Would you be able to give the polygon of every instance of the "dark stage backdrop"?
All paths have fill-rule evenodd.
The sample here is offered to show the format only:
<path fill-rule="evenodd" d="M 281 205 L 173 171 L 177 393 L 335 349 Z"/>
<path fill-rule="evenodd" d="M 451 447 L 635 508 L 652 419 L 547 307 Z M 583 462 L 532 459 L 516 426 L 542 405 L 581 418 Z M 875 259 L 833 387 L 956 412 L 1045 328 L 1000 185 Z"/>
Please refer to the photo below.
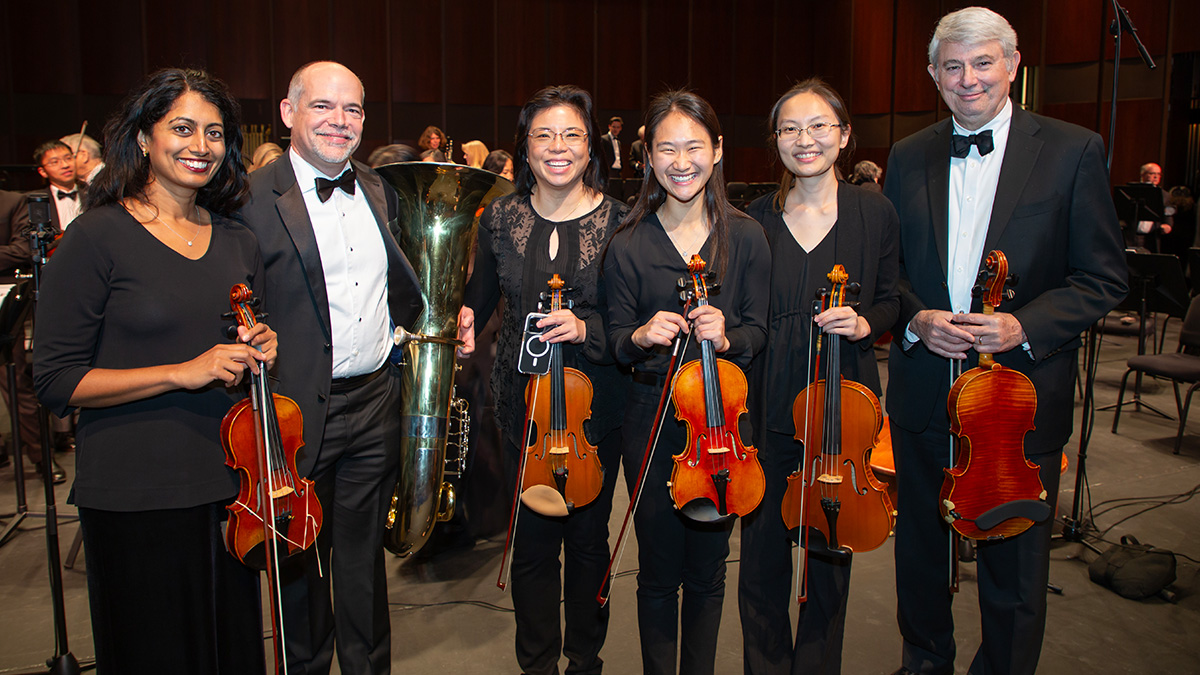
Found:
<path fill-rule="evenodd" d="M 850 101 L 861 158 L 883 163 L 892 142 L 946 115 L 926 71 L 926 44 L 939 15 L 970 3 L 939 0 L 688 0 L 672 3 L 643 0 L 199 0 L 183 3 L 154 0 L 31 0 L 0 3 L 0 165 L 29 164 L 31 150 L 41 141 L 77 131 L 85 118 L 94 137 L 123 94 L 147 73 L 162 66 L 202 66 L 228 82 L 244 104 L 247 123 L 265 139 L 279 141 L 286 133 L 278 118 L 278 102 L 295 67 L 315 59 L 340 60 L 361 75 L 367 91 L 367 121 L 360 157 L 391 140 L 413 143 L 427 123 L 442 126 L 458 148 L 471 139 L 512 151 L 516 113 L 531 93 L 545 84 L 574 83 L 593 92 L 602 122 L 615 113 L 625 118 L 624 145 L 633 142 L 646 100 L 665 87 L 690 86 L 711 101 L 723 119 L 727 176 L 730 180 L 770 181 L 764 115 L 777 96 L 795 80 L 819 73 Z M 983 3 L 1007 16 L 1021 36 L 1022 89 L 1033 109 L 1107 133 L 1112 41 L 1107 35 L 1110 0 L 997 0 Z M 1166 185 L 1196 181 L 1185 173 L 1187 129 L 1196 120 L 1169 116 L 1172 54 L 1200 52 L 1200 4 L 1191 0 L 1123 0 L 1160 68 L 1152 73 L 1141 66 L 1129 41 L 1124 48 L 1114 183 L 1135 179 L 1139 164 L 1154 159 L 1164 164 Z"/>

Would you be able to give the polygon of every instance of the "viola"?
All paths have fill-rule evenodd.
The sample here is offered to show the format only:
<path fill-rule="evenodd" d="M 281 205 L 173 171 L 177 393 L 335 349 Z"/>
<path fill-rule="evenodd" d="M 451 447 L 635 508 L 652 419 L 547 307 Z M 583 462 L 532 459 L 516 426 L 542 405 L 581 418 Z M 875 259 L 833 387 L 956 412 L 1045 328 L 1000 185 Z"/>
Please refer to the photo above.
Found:
<path fill-rule="evenodd" d="M 226 464 L 238 472 L 240 479 L 239 495 L 227 508 L 229 512 L 226 540 L 228 551 L 247 566 L 266 570 L 272 590 L 271 597 L 276 662 L 280 672 L 286 672 L 283 650 L 282 597 L 277 571 L 280 560 L 313 546 L 322 525 L 322 511 L 312 481 L 297 476 L 296 454 L 302 445 L 303 420 L 298 405 L 291 399 L 271 392 L 265 368 L 260 368 L 260 375 L 250 373 L 251 395 L 234 405 L 221 422 L 221 438 L 226 454 Z M 241 327 L 252 328 L 261 316 L 254 312 L 258 302 L 246 284 L 237 284 L 230 291 L 231 313 Z"/>
<path fill-rule="evenodd" d="M 1024 435 L 1033 429 L 1038 397 L 1033 384 L 1023 373 L 996 363 L 991 354 L 979 354 L 979 366 L 961 374 L 952 386 L 947 402 L 953 436 L 958 438 L 957 458 L 953 468 L 948 470 L 940 494 L 940 510 L 943 517 L 959 535 L 972 539 L 998 539 L 1020 534 L 1037 522 L 1049 517 L 1051 509 L 1039 476 L 1039 468 L 1025 457 L 1023 443 Z M 1016 281 L 1009 275 L 1007 258 L 999 250 L 988 253 L 976 292 L 983 295 L 983 313 L 992 314 L 1003 298 L 1011 298 L 1012 291 L 1005 288 L 1006 281 Z"/>
<path fill-rule="evenodd" d="M 561 343 L 551 343 L 550 348 L 550 369 L 549 374 L 531 377 L 525 391 L 525 401 L 528 414 L 526 452 L 521 484 L 521 501 L 532 510 L 546 516 L 567 516 L 576 508 L 589 504 L 601 493 L 604 476 L 596 448 L 587 441 L 582 424 L 591 417 L 592 383 L 581 371 L 564 366 Z M 549 293 L 543 293 L 551 312 L 573 306 L 570 300 L 563 302 L 564 282 L 557 273 L 548 281 Z"/>
<path fill-rule="evenodd" d="M 871 456 L 883 425 L 882 408 L 876 396 L 868 387 L 840 376 L 842 336 L 826 334 L 827 353 L 822 355 L 823 376 L 805 388 L 796 398 L 793 405 L 796 439 L 803 444 L 804 456 L 800 469 L 789 476 L 781 511 L 787 529 L 804 527 L 801 539 L 815 531 L 822 535 L 829 550 L 842 553 L 874 550 L 884 543 L 893 529 L 896 514 L 884 484 L 877 478 L 871 466 Z M 821 309 L 846 306 L 846 292 L 857 293 L 858 284 L 851 284 L 843 266 L 839 264 L 827 275 L 833 290 L 821 289 Z"/>
<path fill-rule="evenodd" d="M 717 358 L 715 348 L 710 340 L 701 340 L 701 358 L 687 363 L 680 368 L 675 378 L 672 397 L 677 419 L 683 422 L 687 430 L 687 443 L 683 451 L 676 456 L 669 487 L 674 504 L 685 516 L 700 522 L 720 522 L 751 512 L 761 501 L 765 488 L 765 478 L 754 447 L 743 445 L 738 430 L 738 418 L 746 412 L 747 382 L 742 370 L 727 360 Z M 689 276 L 679 281 L 685 295 L 701 307 L 708 304 L 708 287 L 704 272 L 706 262 L 694 254 L 688 264 Z"/>

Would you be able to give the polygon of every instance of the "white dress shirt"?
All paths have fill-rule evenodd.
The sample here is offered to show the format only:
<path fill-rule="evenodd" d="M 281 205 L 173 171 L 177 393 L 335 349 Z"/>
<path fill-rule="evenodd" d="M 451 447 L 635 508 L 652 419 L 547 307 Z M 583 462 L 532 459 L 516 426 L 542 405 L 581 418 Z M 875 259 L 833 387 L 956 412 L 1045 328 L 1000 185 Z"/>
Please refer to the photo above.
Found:
<path fill-rule="evenodd" d="M 621 160 L 620 143 L 617 137 L 611 134 L 615 161 L 611 167 L 611 168 L 619 171 L 621 168 Z"/>
<path fill-rule="evenodd" d="M 289 149 L 289 156 L 308 211 L 317 243 L 325 279 L 332 333 L 332 377 L 336 379 L 371 373 L 384 365 L 392 346 L 387 297 L 388 262 L 380 229 L 359 181 L 354 196 L 336 188 L 331 197 L 322 204 L 317 194 L 315 181 L 318 175 L 333 180 L 339 176 L 328 176 L 314 168 L 298 155 L 294 149 Z"/>
<path fill-rule="evenodd" d="M 57 211 L 59 224 L 62 231 L 65 231 L 70 223 L 79 215 L 81 209 L 80 204 L 82 197 L 82 192 L 76 189 L 74 198 L 60 198 L 58 194 L 71 191 L 64 191 L 51 183 L 50 188 L 51 200 Z"/>

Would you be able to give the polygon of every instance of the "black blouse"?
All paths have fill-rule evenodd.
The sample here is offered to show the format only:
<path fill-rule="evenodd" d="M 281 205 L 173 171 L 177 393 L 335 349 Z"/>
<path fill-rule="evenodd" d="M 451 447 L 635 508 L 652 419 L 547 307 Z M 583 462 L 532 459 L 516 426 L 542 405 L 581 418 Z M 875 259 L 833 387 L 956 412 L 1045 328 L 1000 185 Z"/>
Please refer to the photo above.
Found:
<path fill-rule="evenodd" d="M 670 363 L 670 348 L 657 346 L 647 351 L 633 343 L 631 334 L 660 311 L 681 312 L 683 307 L 677 282 L 688 275 L 687 264 L 671 241 L 656 215 L 652 214 L 636 225 L 614 236 L 605 260 L 605 283 L 608 295 L 610 328 L 609 339 L 618 362 L 632 365 L 638 371 L 665 375 Z M 710 293 L 709 302 L 724 314 L 729 350 L 719 355 L 746 369 L 753 355 L 766 343 L 768 302 L 766 291 L 770 281 L 770 251 L 762 229 L 756 221 L 742 215 L 729 220 L 729 259 L 718 290 Z M 711 264 L 716 241 L 710 236 L 701 247 L 700 256 Z M 701 352 L 693 341 L 679 364 L 698 358 Z"/>
<path fill-rule="evenodd" d="M 775 193 L 758 198 L 747 211 L 761 222 L 771 249 L 772 267 L 767 347 L 754 361 L 751 370 L 754 392 L 750 400 L 765 425 L 757 427 L 791 435 L 795 433 L 792 411 L 793 400 L 808 384 L 809 345 L 813 330 L 813 304 L 819 289 L 832 286 L 826 277 L 836 263 L 844 266 L 851 282 L 862 284 L 859 293 L 846 299 L 858 303 L 855 310 L 868 321 L 872 333 L 855 343 L 844 342 L 841 351 L 841 375 L 868 387 L 881 396 L 880 376 L 872 347 L 875 341 L 891 328 L 898 315 L 898 218 L 892 204 L 878 193 L 842 182 L 838 184 L 838 220 L 824 239 L 808 253 L 795 240 L 774 203 Z"/>
<path fill-rule="evenodd" d="M 158 240 L 119 205 L 112 205 L 88 210 L 72 223 L 46 268 L 35 323 L 34 380 L 40 401 L 60 417 L 72 410 L 69 401 L 80 381 L 92 368 L 125 369 L 187 362 L 218 344 L 231 342 L 225 332 L 232 322 L 221 315 L 230 311 L 229 295 L 232 285 L 243 282 L 253 288 L 264 276 L 257 241 L 245 227 L 214 215 L 209 248 L 199 260 L 189 260 Z M 99 510 L 134 511 L 190 507 L 226 500 L 237 494 L 237 475 L 226 466 L 219 430 L 223 416 L 245 393 L 216 382 L 196 390 L 175 390 L 126 404 L 81 410 L 77 432 L 76 477 L 73 488 L 74 504 Z"/>
<path fill-rule="evenodd" d="M 499 424 L 505 436 L 519 439 L 525 415 L 524 390 L 530 376 L 517 372 L 518 351 L 526 315 L 539 309 L 539 293 L 548 290 L 547 282 L 557 272 L 571 291 L 563 297 L 574 302 L 573 313 L 586 324 L 585 342 L 578 345 L 562 343 L 563 365 L 581 370 L 593 383 L 592 417 L 584 429 L 592 442 L 597 442 L 619 425 L 622 411 L 624 380 L 612 363 L 606 336 L 604 290 L 600 280 L 602 254 L 607 243 L 629 208 L 607 195 L 598 207 L 576 219 L 558 222 L 543 219 L 532 207 L 529 195 L 510 194 L 492 201 L 480 218 L 478 250 L 472 275 L 465 292 L 465 304 L 475 312 L 476 327 L 485 326 L 503 294 L 506 304 L 501 321 L 491 382 Z M 552 262 L 549 256 L 549 240 L 556 227 L 559 233 L 558 253 Z"/>

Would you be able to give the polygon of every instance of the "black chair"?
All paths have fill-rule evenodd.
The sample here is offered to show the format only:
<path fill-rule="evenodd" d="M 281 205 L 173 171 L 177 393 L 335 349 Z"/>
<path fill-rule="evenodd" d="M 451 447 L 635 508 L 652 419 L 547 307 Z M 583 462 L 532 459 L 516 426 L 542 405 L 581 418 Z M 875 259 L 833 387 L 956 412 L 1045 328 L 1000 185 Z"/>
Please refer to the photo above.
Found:
<path fill-rule="evenodd" d="M 1200 385 L 1200 295 L 1191 301 L 1182 325 L 1178 352 L 1167 354 L 1152 354 L 1136 356 L 1127 361 L 1128 369 L 1122 380 L 1112 430 L 1113 434 L 1117 432 L 1123 397 L 1130 374 L 1138 372 L 1172 380 L 1179 419 L 1179 426 L 1175 443 L 1174 454 L 1179 454 L 1192 394 Z M 1179 388 L 1179 382 L 1191 383 L 1186 395 L 1181 401 Z"/>

